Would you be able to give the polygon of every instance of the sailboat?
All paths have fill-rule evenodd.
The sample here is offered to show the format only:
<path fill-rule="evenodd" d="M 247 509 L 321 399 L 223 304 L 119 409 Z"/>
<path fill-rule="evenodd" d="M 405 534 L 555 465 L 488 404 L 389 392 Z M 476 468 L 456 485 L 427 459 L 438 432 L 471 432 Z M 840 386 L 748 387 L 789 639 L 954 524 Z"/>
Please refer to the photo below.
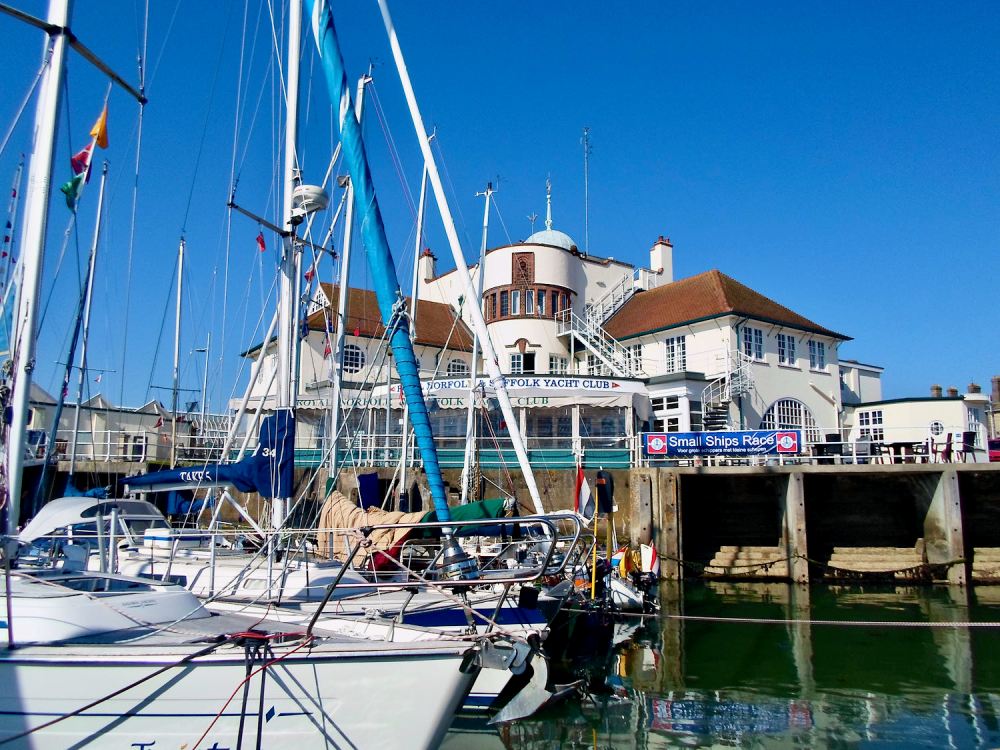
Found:
<path fill-rule="evenodd" d="M 277 623 L 262 616 L 214 612 L 178 585 L 85 570 L 86 552 L 69 543 L 47 568 L 19 568 L 20 541 L 9 537 L 3 544 L 5 615 L 0 622 L 8 640 L 0 655 L 0 743 L 27 747 L 108 746 L 116 744 L 224 747 L 255 737 L 257 747 L 436 747 L 482 664 L 522 665 L 530 649 L 497 633 L 399 643 L 391 640 L 348 638 L 317 625 L 321 608 L 304 624 Z M 25 233 L 25 279 L 21 303 L 25 324 L 15 361 L 15 416 L 7 456 L 20 451 L 28 389 L 48 195 L 44 190 L 31 201 Z M 34 184 L 48 185 L 69 17 L 68 0 L 52 0 L 46 28 L 58 33 L 38 108 Z M 301 23 L 300 4 L 291 2 L 289 81 L 298 62 L 297 46 Z M 279 481 L 274 505 L 277 528 L 285 522 L 283 502 L 291 493 Z M 286 366 L 292 364 L 293 325 L 284 325 L 281 342 Z M 284 301 L 294 266 L 291 238 L 282 267 Z M 458 551 L 447 561 L 453 574 L 466 575 L 471 567 Z M 293 405 L 286 376 L 281 414 L 290 423 Z M 369 703 L 373 694 L 394 711 L 391 723 Z M 326 28 L 332 32 L 333 22 L 326 8 Z M 11 507 L 11 526 L 17 523 L 16 507 Z M 440 515 L 448 522 L 446 505 Z"/>

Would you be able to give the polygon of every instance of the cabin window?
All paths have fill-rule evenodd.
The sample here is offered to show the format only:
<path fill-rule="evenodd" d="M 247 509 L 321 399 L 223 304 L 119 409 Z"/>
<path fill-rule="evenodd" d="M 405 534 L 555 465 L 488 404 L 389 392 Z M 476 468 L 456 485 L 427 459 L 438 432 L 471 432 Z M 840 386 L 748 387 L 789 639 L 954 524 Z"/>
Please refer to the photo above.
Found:
<path fill-rule="evenodd" d="M 463 360 L 459 359 L 451 359 L 448 364 L 447 369 L 448 374 L 454 376 L 467 375 L 469 372 L 468 364 Z"/>
<path fill-rule="evenodd" d="M 343 368 L 345 372 L 351 373 L 355 373 L 359 371 L 364 367 L 366 358 L 365 353 L 359 346 L 352 344 L 348 344 L 344 347 L 343 356 Z"/>

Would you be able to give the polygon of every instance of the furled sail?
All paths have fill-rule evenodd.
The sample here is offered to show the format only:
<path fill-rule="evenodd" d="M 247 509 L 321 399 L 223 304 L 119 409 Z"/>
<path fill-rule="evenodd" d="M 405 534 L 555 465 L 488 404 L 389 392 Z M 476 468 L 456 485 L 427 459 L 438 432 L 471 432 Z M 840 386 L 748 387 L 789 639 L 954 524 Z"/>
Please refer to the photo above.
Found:
<path fill-rule="evenodd" d="M 294 418 L 289 410 L 283 410 L 268 416 L 261 423 L 258 446 L 253 454 L 236 463 L 228 464 L 208 464 L 154 472 L 125 478 L 120 482 L 132 490 L 161 491 L 182 488 L 231 486 L 242 492 L 256 492 L 263 498 L 288 497 L 293 496 L 294 480 Z"/>

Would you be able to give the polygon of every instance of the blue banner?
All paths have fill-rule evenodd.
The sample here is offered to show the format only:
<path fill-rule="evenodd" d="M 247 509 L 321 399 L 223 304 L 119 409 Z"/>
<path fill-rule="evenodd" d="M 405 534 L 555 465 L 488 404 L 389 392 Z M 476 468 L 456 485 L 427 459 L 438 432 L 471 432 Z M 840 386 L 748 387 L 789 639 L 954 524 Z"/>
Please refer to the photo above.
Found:
<path fill-rule="evenodd" d="M 643 433 L 643 449 L 646 457 L 678 457 L 715 455 L 740 456 L 778 454 L 787 455 L 797 455 L 803 451 L 803 436 L 801 430 L 753 430 L 749 431 L 722 431 L 671 433 Z"/>

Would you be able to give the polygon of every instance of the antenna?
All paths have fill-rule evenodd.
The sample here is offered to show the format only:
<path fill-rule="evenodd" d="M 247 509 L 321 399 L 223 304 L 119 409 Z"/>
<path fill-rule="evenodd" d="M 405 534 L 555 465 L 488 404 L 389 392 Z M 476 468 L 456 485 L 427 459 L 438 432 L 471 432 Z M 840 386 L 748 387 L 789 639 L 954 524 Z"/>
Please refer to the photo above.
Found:
<path fill-rule="evenodd" d="M 585 252 L 589 255 L 589 157 L 591 152 L 591 148 L 589 135 L 590 131 L 590 127 L 584 127 L 581 142 L 583 146 L 584 168 L 585 237 L 584 236 Z"/>
<path fill-rule="evenodd" d="M 532 212 L 531 214 L 527 216 L 530 223 L 531 229 L 531 234 L 534 234 L 534 226 L 538 216 L 536 213 Z"/>

